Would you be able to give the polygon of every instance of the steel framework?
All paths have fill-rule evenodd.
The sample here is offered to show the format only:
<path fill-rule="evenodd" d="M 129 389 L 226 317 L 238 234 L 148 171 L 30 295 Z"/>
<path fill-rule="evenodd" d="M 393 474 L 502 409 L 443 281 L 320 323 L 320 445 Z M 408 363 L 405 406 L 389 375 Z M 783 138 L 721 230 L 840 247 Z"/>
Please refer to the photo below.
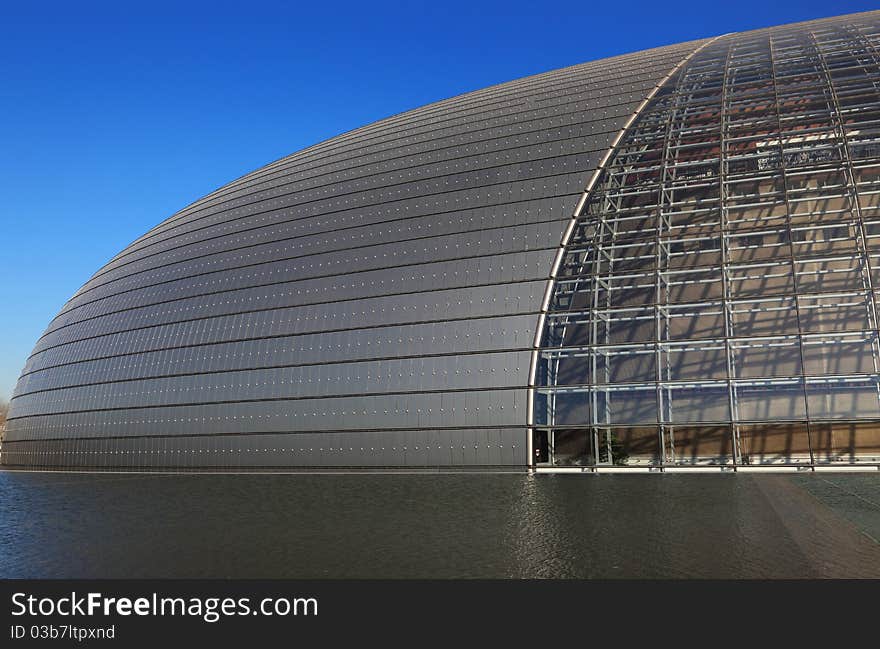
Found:
<path fill-rule="evenodd" d="M 878 279 L 880 135 L 878 32 L 874 24 L 832 23 L 721 37 L 697 50 L 652 98 L 625 133 L 578 213 L 555 279 L 538 350 L 533 395 L 535 433 L 548 441 L 548 465 L 722 465 L 856 463 L 880 462 L 880 372 L 875 283 Z"/>

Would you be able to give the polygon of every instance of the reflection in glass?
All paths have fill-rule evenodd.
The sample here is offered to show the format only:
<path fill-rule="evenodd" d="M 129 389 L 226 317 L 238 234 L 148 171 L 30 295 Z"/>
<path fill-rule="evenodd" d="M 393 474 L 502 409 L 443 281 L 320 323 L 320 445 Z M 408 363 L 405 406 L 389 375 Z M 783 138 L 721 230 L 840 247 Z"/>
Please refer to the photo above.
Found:
<path fill-rule="evenodd" d="M 866 27 L 842 27 L 827 23 L 807 29 L 777 29 L 717 40 L 700 49 L 671 76 L 627 130 L 585 201 L 561 258 L 541 342 L 536 376 L 543 412 L 533 423 L 559 433 L 557 462 L 605 464 L 760 464 L 880 461 L 880 371 L 875 288 L 880 276 L 880 114 L 876 109 L 876 80 L 880 74 L 879 36 Z"/>

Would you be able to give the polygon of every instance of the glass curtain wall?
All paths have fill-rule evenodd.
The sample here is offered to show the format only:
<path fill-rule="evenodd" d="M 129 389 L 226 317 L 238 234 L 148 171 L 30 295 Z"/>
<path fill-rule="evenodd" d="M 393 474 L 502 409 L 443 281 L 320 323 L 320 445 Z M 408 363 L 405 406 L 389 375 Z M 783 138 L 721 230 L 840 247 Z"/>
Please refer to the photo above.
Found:
<path fill-rule="evenodd" d="M 880 462 L 880 354 L 876 305 L 880 283 L 880 35 L 871 25 L 827 25 L 726 36 L 699 51 L 664 84 L 625 134 L 578 215 L 555 280 L 538 357 L 533 395 L 535 441 L 546 463 L 560 465 L 738 465 Z"/>

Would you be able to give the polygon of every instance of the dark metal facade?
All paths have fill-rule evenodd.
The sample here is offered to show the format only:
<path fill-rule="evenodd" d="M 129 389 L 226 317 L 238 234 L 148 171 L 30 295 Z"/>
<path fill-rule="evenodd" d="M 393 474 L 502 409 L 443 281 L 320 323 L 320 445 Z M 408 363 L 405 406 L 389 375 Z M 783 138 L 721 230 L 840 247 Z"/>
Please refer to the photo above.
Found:
<path fill-rule="evenodd" d="M 311 147 L 227 185 L 157 226 L 110 261 L 67 303 L 38 342 L 16 388 L 2 462 L 42 466 L 222 467 L 526 465 L 528 376 L 537 321 L 553 258 L 590 174 L 646 94 L 695 46 L 687 44 L 572 67 L 478 91 L 396 116 Z"/>
<path fill-rule="evenodd" d="M 115 257 L 73 296 L 37 343 L 14 393 L 2 459 L 8 465 L 128 467 L 524 466 L 533 460 L 550 464 L 633 464 L 858 461 L 871 456 L 880 376 L 872 269 L 880 260 L 873 252 L 874 192 L 880 185 L 875 145 L 880 19 L 864 14 L 673 46 L 567 68 L 471 93 L 378 122 L 294 154 L 227 185 L 160 224 Z M 822 447 L 820 439 L 837 439 L 841 419 L 857 442 Z"/>

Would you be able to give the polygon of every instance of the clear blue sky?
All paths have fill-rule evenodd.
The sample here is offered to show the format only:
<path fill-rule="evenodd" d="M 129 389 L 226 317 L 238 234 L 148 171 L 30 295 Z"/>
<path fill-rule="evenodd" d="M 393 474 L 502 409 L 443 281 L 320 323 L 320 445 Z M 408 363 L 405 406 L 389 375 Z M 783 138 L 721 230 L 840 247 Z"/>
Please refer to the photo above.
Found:
<path fill-rule="evenodd" d="M 875 8 L 871 2 L 795 0 L 600 2 L 477 1 L 409 2 L 208 2 L 15 2 L 0 0 L 0 235 L 3 276 L 0 285 L 0 398 L 8 397 L 33 344 L 68 297 L 102 265 L 137 236 L 187 204 L 244 173 L 301 148 L 388 115 L 488 85 L 589 60 L 717 34 Z"/>

